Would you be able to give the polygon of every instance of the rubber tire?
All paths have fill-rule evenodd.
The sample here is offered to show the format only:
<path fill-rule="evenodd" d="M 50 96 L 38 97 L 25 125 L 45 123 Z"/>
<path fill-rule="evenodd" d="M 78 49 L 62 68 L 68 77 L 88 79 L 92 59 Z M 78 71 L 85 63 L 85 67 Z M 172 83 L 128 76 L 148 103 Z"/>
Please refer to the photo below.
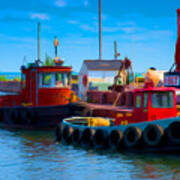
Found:
<path fill-rule="evenodd" d="M 19 119 L 19 113 L 17 109 L 13 108 L 11 110 L 10 108 L 8 115 L 9 121 L 13 124 L 18 124 L 19 123 L 18 119 L 19 121 L 18 117 Z"/>
<path fill-rule="evenodd" d="M 73 128 L 67 125 L 64 127 L 63 126 L 62 137 L 64 142 L 68 144 L 70 144 L 72 142 L 72 138 Z"/>
<path fill-rule="evenodd" d="M 32 124 L 33 120 L 35 116 L 34 117 L 34 113 L 32 109 L 24 108 L 21 110 L 20 111 L 20 117 L 23 124 L 28 125 Z"/>
<path fill-rule="evenodd" d="M 56 126 L 55 135 L 55 139 L 56 137 L 55 141 L 57 142 L 61 142 L 62 138 L 62 133 L 63 127 L 61 123 L 60 123 Z"/>
<path fill-rule="evenodd" d="M 95 133 L 95 130 L 91 128 L 87 128 L 82 131 L 81 140 L 81 145 L 86 148 L 89 148 L 93 146 L 93 137 Z"/>
<path fill-rule="evenodd" d="M 0 109 L 0 122 L 3 122 L 4 120 L 4 110 L 2 109 Z"/>
<path fill-rule="evenodd" d="M 72 143 L 74 146 L 78 146 L 80 143 L 81 137 L 81 133 L 80 129 L 77 128 L 73 131 L 72 136 Z"/>
<path fill-rule="evenodd" d="M 93 137 L 93 144 L 95 149 L 103 149 L 107 147 L 108 143 L 107 138 L 108 138 L 107 131 L 102 129 L 97 129 L 95 132 L 95 133 Z"/>
<path fill-rule="evenodd" d="M 10 125 L 12 125 L 11 118 L 9 116 L 10 108 L 5 108 L 4 111 L 4 115 L 3 113 L 4 117 L 4 122 Z"/>
<path fill-rule="evenodd" d="M 124 139 L 123 137 L 124 144 L 126 148 L 133 148 L 138 146 L 141 138 L 142 132 L 140 128 L 136 127 L 132 127 L 134 126 L 130 127 L 129 127 L 124 131 L 123 135 Z M 134 137 L 133 138 L 134 141 L 131 141 L 132 135 L 136 136 Z M 132 133 L 134 134 L 129 134 Z"/>
<path fill-rule="evenodd" d="M 160 125 L 150 124 L 151 125 L 147 125 L 147 126 L 144 130 L 142 136 L 143 140 L 145 143 L 147 145 L 151 147 L 155 147 L 159 145 L 161 143 L 163 135 L 164 135 L 164 131 L 162 127 Z M 156 134 L 155 140 L 153 136 L 153 140 L 149 139 L 149 136 L 150 134 L 153 135 L 153 132 L 150 131 L 154 131 Z"/>
<path fill-rule="evenodd" d="M 119 150 L 120 148 L 123 137 L 123 133 L 119 130 L 112 130 L 109 135 L 108 138 L 108 143 L 110 148 L 114 150 L 114 149 Z"/>
<path fill-rule="evenodd" d="M 169 141 L 174 144 L 180 144 L 180 122 L 174 122 L 170 124 L 166 130 L 166 134 L 168 141 Z M 173 133 L 172 134 L 172 129 L 175 128 Z M 178 137 L 174 137 L 174 135 L 176 136 Z M 178 134 L 173 134 L 176 133 Z"/>

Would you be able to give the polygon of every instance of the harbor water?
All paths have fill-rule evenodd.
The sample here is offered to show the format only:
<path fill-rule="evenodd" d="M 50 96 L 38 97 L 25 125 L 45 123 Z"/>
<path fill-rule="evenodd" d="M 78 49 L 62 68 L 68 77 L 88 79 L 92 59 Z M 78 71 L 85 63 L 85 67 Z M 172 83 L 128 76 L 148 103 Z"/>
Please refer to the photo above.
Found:
<path fill-rule="evenodd" d="M 54 143 L 54 131 L 32 131 L 14 130 L 0 129 L 0 180 L 8 179 L 9 180 L 41 180 L 39 179 L 48 180 L 97 180 L 108 180 L 112 179 L 114 180 L 118 179 L 127 180 L 142 180 L 146 179 L 151 180 L 180 180 L 180 155 L 174 154 L 151 154 L 143 153 L 145 154 L 127 153 L 105 152 L 99 152 L 92 150 L 87 150 L 70 146 Z"/>

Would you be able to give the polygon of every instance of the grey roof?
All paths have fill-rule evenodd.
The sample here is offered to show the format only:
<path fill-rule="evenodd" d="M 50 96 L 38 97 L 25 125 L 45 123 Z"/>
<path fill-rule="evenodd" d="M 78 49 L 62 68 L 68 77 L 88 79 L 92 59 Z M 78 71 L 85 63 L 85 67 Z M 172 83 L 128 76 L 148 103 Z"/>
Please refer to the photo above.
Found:
<path fill-rule="evenodd" d="M 121 63 L 122 60 L 84 60 L 84 64 L 85 64 L 88 70 L 119 70 Z"/>

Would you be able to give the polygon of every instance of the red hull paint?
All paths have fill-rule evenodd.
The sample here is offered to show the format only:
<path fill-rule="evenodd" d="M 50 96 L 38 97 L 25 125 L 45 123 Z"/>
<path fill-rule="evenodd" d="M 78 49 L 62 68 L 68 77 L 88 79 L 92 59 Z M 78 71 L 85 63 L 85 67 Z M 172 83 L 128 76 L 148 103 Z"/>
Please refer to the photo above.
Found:
<path fill-rule="evenodd" d="M 22 68 L 22 73 L 21 88 L 19 92 L 15 95 L 12 95 L 0 96 L 0 107 L 7 107 L 28 106 L 36 107 L 43 106 L 50 106 L 65 105 L 69 103 L 71 96 L 71 86 L 70 81 L 67 86 L 63 87 L 41 87 L 40 84 L 40 74 L 45 73 L 66 73 L 70 75 L 71 71 L 71 67 L 59 66 L 40 66 L 42 67 L 37 66 L 33 67 L 34 66 L 27 68 Z M 25 77 L 25 81 L 24 82 L 23 76 Z"/>
<path fill-rule="evenodd" d="M 115 125 L 124 124 L 143 122 L 147 121 L 150 122 L 156 120 L 175 117 L 177 116 L 176 100 L 175 89 L 173 88 L 153 88 L 149 87 L 149 88 L 136 89 L 129 92 L 123 92 L 119 98 L 121 102 L 118 103 L 122 105 L 116 107 L 112 105 L 104 105 L 104 103 L 98 104 L 86 104 L 87 108 L 91 112 L 88 112 L 88 115 L 106 117 L 114 118 L 115 120 Z M 159 93 L 159 92 L 163 93 L 172 92 L 173 96 L 171 97 L 172 103 L 173 101 L 172 107 L 165 108 L 163 107 L 159 107 L 154 108 L 152 104 L 152 97 L 153 93 Z M 141 100 L 139 106 L 140 107 L 136 107 L 136 100 L 137 96 L 139 96 Z M 145 101 L 144 96 L 145 92 L 148 96 L 146 97 L 148 97 L 146 107 L 144 107 L 144 103 Z M 103 92 L 99 92 L 100 95 L 103 96 Z M 91 92 L 91 96 L 93 97 L 93 92 Z M 97 95 L 98 94 L 96 90 L 95 95 Z"/>
<path fill-rule="evenodd" d="M 39 93 L 38 97 L 39 101 L 39 106 L 51 106 L 52 104 L 55 105 L 64 105 L 69 103 L 69 101 L 71 94 L 71 90 L 67 88 L 68 89 L 62 88 L 63 89 L 50 88 L 52 89 L 41 88 L 40 90 L 39 88 Z"/>

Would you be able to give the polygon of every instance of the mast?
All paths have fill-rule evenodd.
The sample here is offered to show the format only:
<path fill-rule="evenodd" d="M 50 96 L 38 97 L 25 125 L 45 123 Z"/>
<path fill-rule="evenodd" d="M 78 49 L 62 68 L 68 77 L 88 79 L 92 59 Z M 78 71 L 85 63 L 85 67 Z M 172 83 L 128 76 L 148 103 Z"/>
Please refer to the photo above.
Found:
<path fill-rule="evenodd" d="M 114 59 L 117 60 L 118 58 L 119 55 L 120 57 L 120 53 L 118 53 L 117 48 L 117 41 L 114 41 Z"/>
<path fill-rule="evenodd" d="M 56 35 L 54 40 L 55 54 L 55 58 L 58 58 L 58 54 L 57 56 L 58 53 L 58 51 L 57 47 L 59 46 L 59 42 L 57 37 Z"/>
<path fill-rule="evenodd" d="M 114 59 L 118 60 L 117 59 L 117 43 L 118 42 L 114 41 Z"/>
<path fill-rule="evenodd" d="M 102 21 L 101 14 L 101 0 L 99 0 L 99 60 L 102 60 L 102 24 L 101 19 Z"/>
<path fill-rule="evenodd" d="M 38 61 L 40 61 L 40 52 L 41 54 L 40 47 L 40 22 L 38 22 L 38 37 L 37 35 L 38 39 L 37 38 L 38 42 L 38 49 L 37 47 L 38 51 L 38 53 L 37 51 L 38 55 Z"/>

